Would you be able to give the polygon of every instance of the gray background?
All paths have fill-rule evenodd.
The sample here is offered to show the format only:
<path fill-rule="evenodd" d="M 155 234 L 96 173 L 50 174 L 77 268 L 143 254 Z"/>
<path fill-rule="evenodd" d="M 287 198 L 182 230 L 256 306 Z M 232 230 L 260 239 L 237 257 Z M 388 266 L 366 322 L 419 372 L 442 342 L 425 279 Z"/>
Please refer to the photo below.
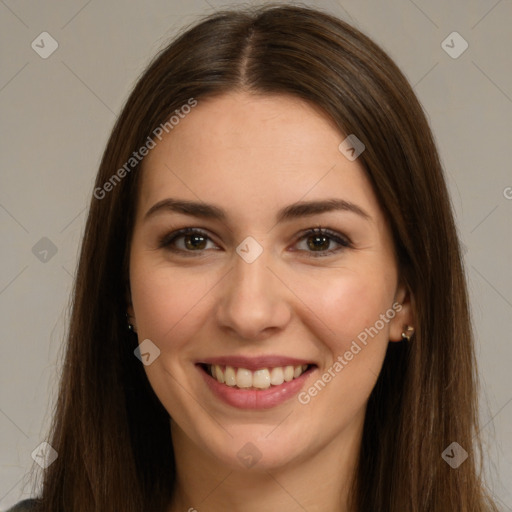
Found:
<path fill-rule="evenodd" d="M 0 510 L 34 492 L 26 475 L 33 462 L 30 454 L 45 439 L 56 390 L 73 275 L 94 177 L 111 128 L 133 84 L 149 59 L 183 26 L 215 8 L 240 2 L 222 3 L 212 0 L 131 2 L 87 0 L 32 2 L 24 0 L 0 0 L 0 71 L 1 147 L 0 230 L 1 235 L 0 296 L 2 339 L 0 365 Z M 489 456 L 489 487 L 504 510 L 512 511 L 512 392 L 510 384 L 512 309 L 512 175 L 509 155 L 512 111 L 511 32 L 512 4 L 510 0 L 437 1 L 403 0 L 380 1 L 330 0 L 308 3 L 334 13 L 367 33 L 392 56 L 411 82 L 430 119 L 446 172 L 463 244 L 472 303 L 483 398 L 481 408 L 485 451 Z M 52 55 L 43 60 L 30 44 L 46 30 L 60 45 Z M 440 44 L 455 30 L 470 44 L 458 58 L 452 58 Z M 447 39 L 452 52 L 461 48 L 460 41 Z"/>

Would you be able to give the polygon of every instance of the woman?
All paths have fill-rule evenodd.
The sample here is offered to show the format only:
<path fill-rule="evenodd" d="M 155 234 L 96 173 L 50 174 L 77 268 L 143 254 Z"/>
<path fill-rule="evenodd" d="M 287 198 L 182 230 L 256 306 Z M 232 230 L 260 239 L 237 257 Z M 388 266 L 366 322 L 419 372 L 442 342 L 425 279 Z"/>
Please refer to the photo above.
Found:
<path fill-rule="evenodd" d="M 309 8 L 268 6 L 257 10 L 216 13 L 188 30 L 157 56 L 138 82 L 114 127 L 99 169 L 79 261 L 67 352 L 50 442 L 58 457 L 45 468 L 42 496 L 19 505 L 43 512 L 67 511 L 292 510 L 345 511 L 494 511 L 477 469 L 478 451 L 475 364 L 466 290 L 458 240 L 440 162 L 426 118 L 409 84 L 390 58 L 363 34 L 340 20 Z"/>

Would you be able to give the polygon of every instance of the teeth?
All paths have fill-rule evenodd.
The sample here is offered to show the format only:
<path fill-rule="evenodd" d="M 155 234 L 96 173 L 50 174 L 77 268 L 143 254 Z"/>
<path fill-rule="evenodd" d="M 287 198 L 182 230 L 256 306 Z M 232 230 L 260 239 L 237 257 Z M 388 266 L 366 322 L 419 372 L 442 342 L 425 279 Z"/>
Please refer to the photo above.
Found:
<path fill-rule="evenodd" d="M 283 369 L 280 367 L 276 367 L 271 370 L 270 377 L 270 381 L 272 385 L 279 385 L 283 383 L 284 381 L 284 376 Z"/>
<path fill-rule="evenodd" d="M 286 366 L 284 369 L 284 380 L 287 382 L 293 380 L 294 374 L 294 367 L 292 366 Z"/>
<path fill-rule="evenodd" d="M 251 371 L 243 368 L 239 368 L 237 371 L 236 376 L 236 383 L 238 387 L 243 388 L 247 388 L 252 387 L 252 383 L 253 379 Z"/>
<path fill-rule="evenodd" d="M 234 387 L 245 389 L 249 388 L 264 389 L 283 384 L 283 382 L 289 382 L 295 378 L 298 378 L 309 366 L 305 365 L 277 367 L 271 369 L 265 368 L 257 370 L 253 372 L 244 368 L 234 368 L 230 366 L 222 367 L 218 365 L 209 365 L 207 369 L 209 374 L 219 382 Z"/>
<path fill-rule="evenodd" d="M 234 387 L 232 386 L 236 386 L 237 381 L 236 380 L 236 376 L 234 368 L 232 367 L 227 366 L 225 370 L 225 383 L 229 386 Z M 216 365 L 211 366 L 214 367 L 218 365 Z M 219 369 L 220 371 L 220 367 L 218 367 Z"/>
<path fill-rule="evenodd" d="M 270 387 L 271 383 L 269 369 L 261 369 L 263 370 L 258 370 L 253 373 L 252 384 L 255 387 L 261 389 L 266 389 Z"/>
<path fill-rule="evenodd" d="M 212 370 L 213 368 L 215 372 L 215 378 L 221 383 L 225 383 L 224 376 L 220 367 L 218 366 L 212 366 Z"/>

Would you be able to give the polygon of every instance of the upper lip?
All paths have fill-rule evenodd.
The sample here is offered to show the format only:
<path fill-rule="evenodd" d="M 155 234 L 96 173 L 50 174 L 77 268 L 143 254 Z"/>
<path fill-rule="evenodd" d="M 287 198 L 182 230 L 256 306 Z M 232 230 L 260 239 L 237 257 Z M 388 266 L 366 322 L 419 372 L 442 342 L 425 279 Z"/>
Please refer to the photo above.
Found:
<path fill-rule="evenodd" d="M 260 369 L 289 366 L 311 365 L 315 364 L 310 361 L 302 359 L 277 355 L 265 355 L 254 357 L 240 356 L 225 356 L 206 358 L 198 362 L 198 364 L 203 364 L 225 366 L 230 366 L 236 368 L 244 368 L 253 371 Z"/>

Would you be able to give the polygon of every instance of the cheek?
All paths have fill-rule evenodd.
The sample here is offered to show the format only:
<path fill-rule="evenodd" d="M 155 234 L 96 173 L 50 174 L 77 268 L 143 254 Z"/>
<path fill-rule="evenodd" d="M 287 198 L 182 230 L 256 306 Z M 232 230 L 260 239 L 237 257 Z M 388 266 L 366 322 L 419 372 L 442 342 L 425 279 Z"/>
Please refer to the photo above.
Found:
<path fill-rule="evenodd" d="M 315 379 L 311 381 L 299 397 L 300 404 L 310 403 L 310 418 L 314 425 L 317 417 L 333 416 L 331 427 L 336 430 L 350 418 L 354 418 L 365 404 L 375 384 L 384 360 L 389 340 L 389 322 L 394 315 L 392 309 L 393 289 L 385 276 L 378 276 L 369 272 L 360 274 L 352 273 L 315 281 L 315 286 L 308 285 L 310 302 L 313 306 L 308 316 L 309 328 L 317 333 L 330 331 L 321 340 L 327 350 L 323 365 Z"/>
<path fill-rule="evenodd" d="M 310 319 L 323 327 L 329 334 L 328 338 L 332 350 L 339 354 L 355 339 L 377 323 L 379 334 L 372 337 L 381 337 L 387 339 L 389 323 L 380 321 L 381 315 L 391 308 L 394 289 L 390 279 L 385 274 L 368 271 L 342 271 L 336 273 L 330 273 L 315 279 L 304 280 L 297 290 L 299 296 L 308 298 L 304 301 L 310 308 Z"/>
<path fill-rule="evenodd" d="M 192 271 L 172 269 L 166 264 L 152 264 L 142 259 L 133 258 L 130 273 L 133 308 L 135 312 L 139 339 L 149 338 L 161 348 L 179 348 L 181 340 L 187 340 L 187 332 L 192 332 L 201 323 L 200 316 L 202 309 L 202 301 L 214 284 L 212 276 L 208 277 Z"/>

